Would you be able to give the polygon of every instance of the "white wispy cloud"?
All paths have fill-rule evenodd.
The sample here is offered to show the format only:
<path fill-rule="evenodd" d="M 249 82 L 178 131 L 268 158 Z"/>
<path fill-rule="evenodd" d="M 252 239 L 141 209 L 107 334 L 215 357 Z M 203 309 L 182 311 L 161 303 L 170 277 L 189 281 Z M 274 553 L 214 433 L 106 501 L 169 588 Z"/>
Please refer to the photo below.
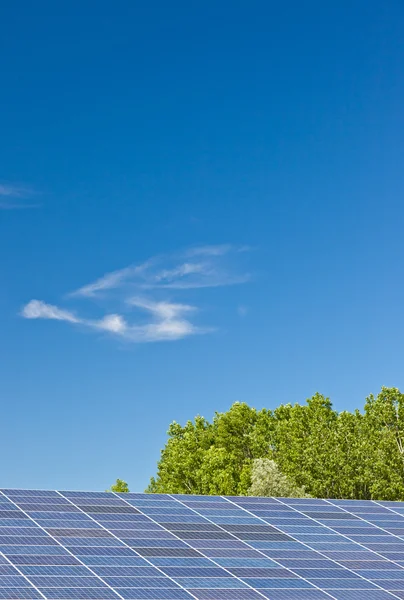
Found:
<path fill-rule="evenodd" d="M 15 210 L 31 208 L 37 208 L 41 205 L 30 203 L 23 203 L 19 202 L 20 199 L 32 197 L 33 193 L 31 189 L 18 185 L 0 183 L 0 210 Z"/>
<path fill-rule="evenodd" d="M 167 293 L 168 288 L 181 294 L 181 290 L 232 285 L 246 282 L 250 277 L 249 273 L 239 271 L 232 256 L 240 252 L 240 248 L 229 245 L 195 247 L 176 254 L 154 257 L 138 265 L 131 265 L 108 273 L 68 294 L 69 299 L 97 301 L 97 308 L 102 300 L 114 301 L 126 315 L 116 313 L 106 314 L 100 318 L 86 318 L 78 316 L 77 311 L 72 311 L 34 299 L 27 303 L 21 311 L 21 316 L 27 319 L 43 319 L 63 321 L 75 325 L 79 325 L 92 330 L 107 333 L 126 340 L 138 343 L 175 340 L 198 334 L 203 334 L 213 331 L 213 327 L 203 327 L 195 324 L 193 318 L 197 311 L 197 306 L 173 301 L 167 298 L 161 299 L 161 295 Z M 133 311 L 141 314 L 132 315 Z"/>
<path fill-rule="evenodd" d="M 191 257 L 198 256 L 221 256 L 231 251 L 234 247 L 229 244 L 223 244 L 219 245 L 211 245 L 199 246 L 193 247 L 187 250 L 186 255 Z"/>
<path fill-rule="evenodd" d="M 234 258 L 236 254 L 247 251 L 247 246 L 233 246 L 229 244 L 194 247 L 183 252 L 170 255 L 158 255 L 139 265 L 130 265 L 118 270 L 107 273 L 93 282 L 89 283 L 70 293 L 71 297 L 93 297 L 103 292 L 122 288 L 131 289 L 155 289 L 159 288 L 186 289 L 226 286 L 244 283 L 250 279 L 250 274 L 246 272 L 238 272 L 238 266 Z"/>
<path fill-rule="evenodd" d="M 24 318 L 31 319 L 48 319 L 66 321 L 73 323 L 79 323 L 82 321 L 71 312 L 46 303 L 38 300 L 33 299 L 23 307 L 21 314 Z"/>

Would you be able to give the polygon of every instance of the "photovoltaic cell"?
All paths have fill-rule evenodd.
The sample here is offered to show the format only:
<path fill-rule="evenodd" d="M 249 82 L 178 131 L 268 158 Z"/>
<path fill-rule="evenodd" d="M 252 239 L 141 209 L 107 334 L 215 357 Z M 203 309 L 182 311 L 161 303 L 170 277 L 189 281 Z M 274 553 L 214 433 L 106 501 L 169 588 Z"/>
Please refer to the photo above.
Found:
<path fill-rule="evenodd" d="M 65 492 L 33 490 L 0 490 L 0 600 L 37 599 L 72 600 L 121 598 L 152 600 L 246 600 L 267 598 L 271 600 L 323 600 L 379 600 L 404 599 L 404 503 L 338 500 L 228 497 L 92 492 Z"/>

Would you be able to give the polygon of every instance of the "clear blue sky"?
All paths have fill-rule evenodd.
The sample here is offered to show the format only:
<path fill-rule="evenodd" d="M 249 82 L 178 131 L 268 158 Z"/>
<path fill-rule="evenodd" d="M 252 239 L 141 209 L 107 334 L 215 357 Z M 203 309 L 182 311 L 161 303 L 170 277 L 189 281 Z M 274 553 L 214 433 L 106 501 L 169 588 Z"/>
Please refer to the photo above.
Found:
<path fill-rule="evenodd" d="M 104 489 L 117 477 L 125 478 L 133 491 L 143 490 L 155 467 L 169 423 L 228 409 L 236 399 L 260 407 L 304 400 L 318 390 L 331 397 L 338 410 L 362 407 L 365 396 L 384 385 L 404 387 L 403 355 L 404 157 L 404 6 L 401 0 L 270 1 L 76 2 L 15 1 L 1 4 L 0 186 L 0 315 L 1 487 Z"/>

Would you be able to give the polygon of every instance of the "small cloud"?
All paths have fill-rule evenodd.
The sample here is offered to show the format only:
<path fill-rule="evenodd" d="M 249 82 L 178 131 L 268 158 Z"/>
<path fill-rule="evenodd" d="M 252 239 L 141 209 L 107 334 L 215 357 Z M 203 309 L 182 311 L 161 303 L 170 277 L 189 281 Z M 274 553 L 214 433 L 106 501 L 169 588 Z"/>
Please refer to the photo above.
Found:
<path fill-rule="evenodd" d="M 38 204 L 16 202 L 15 199 L 20 199 L 29 197 L 33 195 L 33 191 L 29 188 L 17 185 L 8 184 L 0 183 L 0 208 L 2 210 L 18 210 L 32 208 L 38 208 L 41 206 Z M 7 200 L 1 200 L 3 198 Z"/>
<path fill-rule="evenodd" d="M 193 247 L 187 251 L 186 255 L 191 257 L 196 256 L 221 256 L 230 252 L 233 248 L 231 244 L 222 244 L 220 245 L 209 245 Z"/>
<path fill-rule="evenodd" d="M 24 306 L 20 314 L 25 318 L 30 319 L 48 319 L 66 321 L 73 323 L 80 323 L 81 319 L 77 318 L 72 312 L 61 309 L 56 306 L 34 299 Z"/>
<path fill-rule="evenodd" d="M 238 311 L 239 316 L 243 317 L 247 315 L 248 313 L 248 309 L 247 307 L 243 305 L 239 305 L 237 308 L 237 313 Z"/>
<path fill-rule="evenodd" d="M 99 321 L 94 323 L 94 326 L 102 330 L 108 331 L 112 333 L 120 334 L 124 335 L 128 328 L 127 324 L 123 318 L 123 317 L 117 314 L 111 314 L 104 317 Z"/>

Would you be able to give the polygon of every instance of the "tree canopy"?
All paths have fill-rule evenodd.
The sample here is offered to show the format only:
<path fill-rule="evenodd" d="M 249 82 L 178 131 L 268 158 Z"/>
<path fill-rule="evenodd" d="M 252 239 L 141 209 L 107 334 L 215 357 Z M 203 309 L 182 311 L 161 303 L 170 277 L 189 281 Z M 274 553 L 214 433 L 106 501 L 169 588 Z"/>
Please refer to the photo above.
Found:
<path fill-rule="evenodd" d="M 119 493 L 127 493 L 129 492 L 129 488 L 128 483 L 121 479 L 117 479 L 116 481 L 107 491 Z"/>
<path fill-rule="evenodd" d="M 336 412 L 329 399 L 318 393 L 303 404 L 281 405 L 273 410 L 257 410 L 244 403 L 236 403 L 226 412 L 215 414 L 211 422 L 200 416 L 182 426 L 174 421 L 169 428 L 167 442 L 161 453 L 156 477 L 152 478 L 146 491 L 152 493 L 212 494 L 235 495 L 309 495 L 314 497 L 399 500 L 404 499 L 404 395 L 396 388 L 383 387 L 377 396 L 369 395 L 362 410 Z"/>

